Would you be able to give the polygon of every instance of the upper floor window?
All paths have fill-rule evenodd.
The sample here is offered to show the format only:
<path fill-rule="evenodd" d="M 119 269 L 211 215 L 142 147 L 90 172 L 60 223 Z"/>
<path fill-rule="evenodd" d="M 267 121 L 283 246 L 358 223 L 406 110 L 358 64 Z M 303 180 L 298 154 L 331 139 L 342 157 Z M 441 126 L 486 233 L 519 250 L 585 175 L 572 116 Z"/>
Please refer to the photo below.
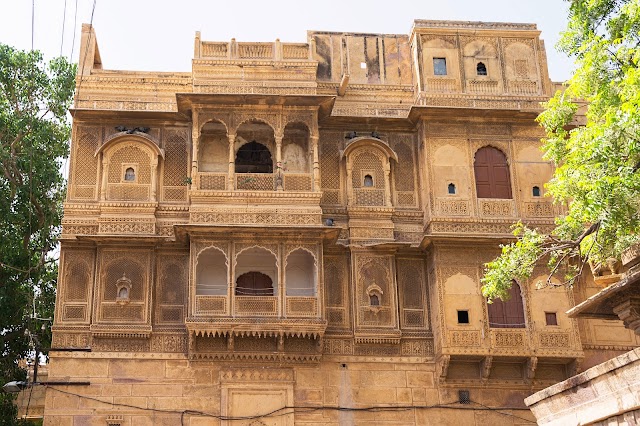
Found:
<path fill-rule="evenodd" d="M 533 186 L 532 191 L 532 196 L 535 197 L 540 197 L 541 195 L 541 191 L 539 186 Z"/>
<path fill-rule="evenodd" d="M 373 187 L 374 185 L 374 183 L 372 175 L 368 174 L 364 176 L 363 186 L 366 187 Z"/>
<path fill-rule="evenodd" d="M 253 141 L 243 145 L 237 152 L 235 160 L 235 173 L 273 173 L 273 163 L 271 154 L 268 148 L 264 145 L 255 141 Z"/>
<path fill-rule="evenodd" d="M 447 75 L 447 69 L 446 58 L 435 58 L 434 56 L 433 61 L 434 75 Z"/>
<path fill-rule="evenodd" d="M 136 180 L 135 172 L 134 168 L 130 167 L 129 167 L 125 170 L 124 179 L 125 181 L 132 182 Z"/>
<path fill-rule="evenodd" d="M 273 296 L 274 292 L 272 279 L 268 275 L 255 271 L 250 271 L 239 276 L 236 281 L 235 295 L 240 296 Z"/>
<path fill-rule="evenodd" d="M 509 298 L 506 302 L 498 299 L 493 301 L 488 307 L 489 326 L 493 328 L 526 328 L 523 303 L 519 285 L 514 281 L 509 292 Z"/>
<path fill-rule="evenodd" d="M 456 187 L 454 183 L 449 183 L 448 186 L 448 194 L 453 195 L 457 194 L 456 193 Z"/>
<path fill-rule="evenodd" d="M 512 199 L 509 168 L 506 156 L 503 152 L 496 148 L 489 146 L 485 146 L 476 152 L 474 163 L 477 197 L 482 198 Z"/>
<path fill-rule="evenodd" d="M 478 77 L 479 76 L 486 76 L 487 74 L 487 70 L 486 66 L 483 62 L 479 62 L 476 67 Z"/>

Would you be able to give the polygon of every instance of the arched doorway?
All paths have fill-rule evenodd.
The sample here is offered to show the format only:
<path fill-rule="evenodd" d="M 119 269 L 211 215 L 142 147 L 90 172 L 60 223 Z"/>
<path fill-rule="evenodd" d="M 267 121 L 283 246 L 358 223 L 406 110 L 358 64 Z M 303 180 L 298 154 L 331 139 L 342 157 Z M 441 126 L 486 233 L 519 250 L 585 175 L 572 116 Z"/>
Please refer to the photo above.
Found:
<path fill-rule="evenodd" d="M 490 146 L 485 146 L 476 152 L 474 163 L 474 168 L 476 183 L 477 198 L 512 199 L 509 168 L 506 156 L 501 150 Z"/>
<path fill-rule="evenodd" d="M 239 276 L 236 281 L 235 295 L 240 296 L 273 296 L 274 293 L 273 288 L 273 282 L 269 276 L 260 272 L 254 271 L 250 271 Z"/>

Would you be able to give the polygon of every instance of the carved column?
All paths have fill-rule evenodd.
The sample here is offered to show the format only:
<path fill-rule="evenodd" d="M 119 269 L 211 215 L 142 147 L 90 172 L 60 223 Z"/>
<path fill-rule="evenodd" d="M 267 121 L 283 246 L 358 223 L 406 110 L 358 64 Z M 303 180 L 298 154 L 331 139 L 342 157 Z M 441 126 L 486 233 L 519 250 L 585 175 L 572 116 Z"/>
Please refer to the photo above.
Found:
<path fill-rule="evenodd" d="M 385 181 L 385 205 L 389 207 L 393 206 L 392 205 L 391 201 L 390 170 L 390 165 L 388 161 L 387 161 L 384 167 Z"/>
<path fill-rule="evenodd" d="M 106 198 L 107 189 L 108 169 L 109 165 L 107 159 L 103 157 L 102 168 L 102 177 L 100 193 L 100 200 L 105 202 Z"/>
<path fill-rule="evenodd" d="M 276 154 L 276 172 L 277 170 L 276 179 L 276 191 L 284 191 L 283 184 L 283 177 L 282 150 L 282 146 L 283 134 L 275 134 Z"/>
<path fill-rule="evenodd" d="M 196 185 L 196 189 L 198 186 L 198 159 L 199 137 L 200 134 L 198 121 L 196 117 L 192 130 L 192 156 L 191 179 L 192 185 Z"/>
<path fill-rule="evenodd" d="M 236 134 L 228 134 L 229 145 L 228 154 L 228 159 L 229 163 L 228 170 L 228 177 L 227 190 L 232 191 L 234 190 L 235 170 L 235 142 Z"/>
<path fill-rule="evenodd" d="M 311 139 L 311 144 L 313 152 L 313 191 L 320 191 L 321 189 L 319 162 L 318 141 L 319 139 L 318 135 L 313 135 L 309 138 Z"/>
<path fill-rule="evenodd" d="M 157 193 L 158 175 L 157 171 L 158 169 L 158 159 L 157 157 L 152 160 L 151 165 L 151 195 L 150 200 L 154 203 L 157 199 Z"/>
<path fill-rule="evenodd" d="M 347 191 L 347 205 L 349 206 L 354 204 L 353 199 L 353 189 L 352 174 L 352 170 L 351 165 L 348 161 L 347 164 L 347 177 L 346 181 Z"/>

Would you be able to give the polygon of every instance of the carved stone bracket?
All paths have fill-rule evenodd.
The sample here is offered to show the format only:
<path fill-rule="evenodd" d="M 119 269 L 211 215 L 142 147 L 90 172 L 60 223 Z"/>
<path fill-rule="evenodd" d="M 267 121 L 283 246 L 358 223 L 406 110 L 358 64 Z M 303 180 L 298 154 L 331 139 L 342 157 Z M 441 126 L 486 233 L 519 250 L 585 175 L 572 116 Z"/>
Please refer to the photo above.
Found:
<path fill-rule="evenodd" d="M 625 327 L 635 332 L 635 334 L 640 335 L 640 296 L 627 296 L 622 303 L 616 305 L 613 310 L 624 323 Z"/>

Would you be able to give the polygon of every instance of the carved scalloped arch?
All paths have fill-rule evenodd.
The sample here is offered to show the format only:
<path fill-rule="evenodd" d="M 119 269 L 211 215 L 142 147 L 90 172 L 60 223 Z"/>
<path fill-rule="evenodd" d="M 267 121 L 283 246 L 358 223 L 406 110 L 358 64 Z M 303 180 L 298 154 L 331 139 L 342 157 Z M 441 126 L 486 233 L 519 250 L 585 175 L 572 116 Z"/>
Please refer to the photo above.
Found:
<path fill-rule="evenodd" d="M 295 251 L 300 250 L 302 250 L 308 252 L 314 259 L 314 265 L 317 269 L 318 265 L 318 259 L 316 255 L 311 247 L 307 245 L 298 245 L 294 246 L 290 246 L 292 247 L 286 251 L 284 258 L 284 265 L 285 269 L 287 267 L 288 259 L 289 255 Z"/>
<path fill-rule="evenodd" d="M 97 149 L 94 155 L 96 158 L 99 154 L 104 153 L 110 155 L 114 152 L 119 145 L 129 145 L 138 147 L 143 146 L 152 156 L 164 158 L 164 150 L 159 148 L 155 140 L 148 135 L 139 133 L 135 134 L 128 134 L 124 132 L 118 134 L 110 139 Z"/>
<path fill-rule="evenodd" d="M 225 250 L 218 246 L 214 244 L 210 244 L 199 249 L 195 254 L 195 266 L 197 267 L 199 259 L 201 254 L 206 251 L 212 249 L 214 249 L 222 253 L 225 258 L 225 264 L 228 268 L 229 264 L 229 259 L 227 254 Z"/>
<path fill-rule="evenodd" d="M 369 137 L 360 137 L 352 139 L 341 155 L 344 158 L 348 158 L 355 152 L 364 150 L 395 161 L 398 162 L 398 157 L 395 151 L 390 146 L 380 139 Z"/>
<path fill-rule="evenodd" d="M 237 265 L 238 256 L 248 249 L 255 248 L 259 248 L 265 250 L 269 252 L 274 256 L 275 260 L 276 268 L 279 267 L 279 262 L 278 258 L 277 247 L 276 246 L 275 252 L 273 247 L 270 248 L 269 245 L 259 244 L 247 244 L 242 246 L 240 250 L 236 252 L 233 260 L 234 264 L 234 269 Z"/>

